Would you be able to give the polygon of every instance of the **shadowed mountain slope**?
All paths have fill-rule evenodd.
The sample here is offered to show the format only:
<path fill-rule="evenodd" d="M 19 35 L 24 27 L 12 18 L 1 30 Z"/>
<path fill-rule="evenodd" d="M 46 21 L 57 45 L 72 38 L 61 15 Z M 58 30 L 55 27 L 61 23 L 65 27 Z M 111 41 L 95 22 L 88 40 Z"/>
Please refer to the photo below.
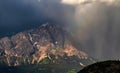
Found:
<path fill-rule="evenodd" d="M 101 62 L 90 65 L 86 67 L 77 73 L 120 73 L 120 61 L 104 61 L 106 62 Z"/>

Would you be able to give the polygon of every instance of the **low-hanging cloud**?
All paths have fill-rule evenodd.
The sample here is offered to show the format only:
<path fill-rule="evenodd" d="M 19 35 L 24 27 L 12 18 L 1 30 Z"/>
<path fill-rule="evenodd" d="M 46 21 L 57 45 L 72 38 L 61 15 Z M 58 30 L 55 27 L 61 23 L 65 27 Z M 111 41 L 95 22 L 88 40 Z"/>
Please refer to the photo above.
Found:
<path fill-rule="evenodd" d="M 74 45 L 79 49 L 81 49 L 88 53 L 91 56 L 102 60 L 109 59 L 115 59 L 120 58 L 120 53 L 119 55 L 120 49 L 119 51 L 120 45 L 120 29 L 119 31 L 120 25 L 120 13 L 119 15 L 120 9 L 119 5 L 117 1 L 116 3 L 118 4 L 118 5 L 111 4 L 116 2 L 114 2 L 105 3 L 108 1 L 103 0 L 102 2 L 97 0 L 85 1 L 85 0 L 77 2 L 74 1 L 74 2 L 67 0 L 1 0 L 0 3 L 0 36 L 4 36 L 7 34 L 14 32 L 18 32 L 26 29 L 29 28 L 37 26 L 40 26 L 40 24 L 48 22 L 56 24 L 58 24 L 63 27 L 67 29 L 68 29 L 68 31 L 72 36 L 72 40 Z M 79 0 L 75 0 L 77 1 Z"/>

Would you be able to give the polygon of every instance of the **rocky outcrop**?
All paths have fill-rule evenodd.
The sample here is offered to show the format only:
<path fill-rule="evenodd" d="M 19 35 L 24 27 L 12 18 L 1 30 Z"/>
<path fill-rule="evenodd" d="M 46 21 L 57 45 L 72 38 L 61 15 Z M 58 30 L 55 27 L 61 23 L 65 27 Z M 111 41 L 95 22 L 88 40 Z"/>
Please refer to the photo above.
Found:
<path fill-rule="evenodd" d="M 68 58 L 71 63 L 75 63 L 79 64 L 83 66 L 83 63 L 82 65 L 81 60 L 86 60 L 87 63 L 84 64 L 88 64 L 93 63 L 92 58 L 89 58 L 87 54 L 82 51 L 77 50 L 71 43 L 69 39 L 67 38 L 69 37 L 66 32 L 57 26 L 56 25 L 44 24 L 44 25 L 34 29 L 28 30 L 21 32 L 17 33 L 17 34 L 10 37 L 5 37 L 0 39 L 0 56 L 1 60 L 0 61 L 4 60 L 9 65 L 16 65 L 30 63 L 31 64 L 37 63 L 41 63 L 42 60 L 46 58 L 47 58 L 52 61 L 50 62 L 53 63 L 66 63 L 68 62 Z"/>

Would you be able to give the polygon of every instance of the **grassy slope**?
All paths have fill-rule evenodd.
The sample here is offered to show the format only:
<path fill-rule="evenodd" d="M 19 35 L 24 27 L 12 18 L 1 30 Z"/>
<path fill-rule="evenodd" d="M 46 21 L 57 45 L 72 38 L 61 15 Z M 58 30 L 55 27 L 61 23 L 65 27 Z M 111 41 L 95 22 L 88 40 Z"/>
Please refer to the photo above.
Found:
<path fill-rule="evenodd" d="M 24 65 L 13 67 L 8 67 L 6 66 L 0 67 L 0 73 L 73 73 L 77 72 L 80 68 L 80 66 L 74 66 L 76 65 L 72 66 L 74 65 L 69 65 L 55 64 L 35 64 L 33 65 Z"/>

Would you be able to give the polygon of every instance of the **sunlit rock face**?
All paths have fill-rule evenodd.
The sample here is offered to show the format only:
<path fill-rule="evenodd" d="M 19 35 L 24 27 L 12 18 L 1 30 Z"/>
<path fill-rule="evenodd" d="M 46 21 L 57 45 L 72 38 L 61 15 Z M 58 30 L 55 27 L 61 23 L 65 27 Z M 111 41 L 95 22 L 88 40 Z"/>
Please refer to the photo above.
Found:
<path fill-rule="evenodd" d="M 59 26 L 51 24 L 43 24 L 43 25 L 37 28 L 20 32 L 10 37 L 5 37 L 0 39 L 0 52 L 1 62 L 4 61 L 10 66 L 12 65 L 17 66 L 15 65 L 28 64 L 43 63 L 42 61 L 47 58 L 50 60 L 50 63 L 61 64 L 61 63 L 66 64 L 66 63 L 75 64 L 82 66 L 84 66 L 92 63 L 95 62 L 93 59 L 88 56 L 85 52 L 81 51 L 80 51 L 73 46 L 69 38 L 69 35 L 62 29 Z"/>

